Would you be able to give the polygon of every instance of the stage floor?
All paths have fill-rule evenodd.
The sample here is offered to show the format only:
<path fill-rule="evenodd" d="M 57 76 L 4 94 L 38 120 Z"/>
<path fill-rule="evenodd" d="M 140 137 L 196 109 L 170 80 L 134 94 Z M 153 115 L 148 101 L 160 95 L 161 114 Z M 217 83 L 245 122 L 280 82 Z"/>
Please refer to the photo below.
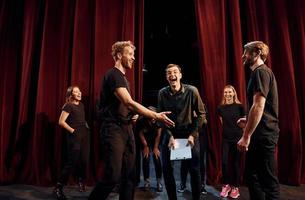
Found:
<path fill-rule="evenodd" d="M 0 200 L 54 200 L 52 193 L 53 187 L 45 187 L 26 185 L 12 185 L 0 186 Z M 145 191 L 143 188 L 144 181 L 142 176 L 140 185 L 136 189 L 135 196 L 135 200 L 163 200 L 167 199 L 167 194 L 164 186 L 163 192 L 156 192 L 156 183 L 154 169 L 151 161 L 151 167 L 150 171 L 151 177 L 151 187 L 150 191 Z M 281 185 L 280 188 L 281 195 L 280 200 L 305 200 L 305 184 L 299 186 L 293 186 Z M 87 187 L 87 192 L 81 193 L 77 191 L 78 187 L 71 185 L 64 187 L 64 191 L 68 199 L 75 200 L 83 200 L 87 199 L 93 187 Z M 222 199 L 219 195 L 221 189 L 221 185 L 214 186 L 208 185 L 206 188 L 209 194 L 202 196 L 202 200 L 217 200 Z M 189 182 L 190 177 L 188 175 L 187 190 L 183 193 L 177 193 L 179 200 L 191 200 L 191 190 Z M 178 161 L 174 166 L 174 170 L 176 181 L 177 189 L 180 184 L 180 178 L 179 174 L 180 164 Z M 249 198 L 248 191 L 246 187 L 240 187 L 241 196 L 237 199 L 242 200 L 248 200 Z M 111 200 L 118 200 L 118 193 L 111 193 L 108 199 Z"/>
<path fill-rule="evenodd" d="M 52 187 L 42 187 L 27 185 L 9 185 L 5 186 L 0 186 L 0 199 L 3 200 L 49 200 L 54 199 L 52 195 Z M 300 187 L 281 185 L 281 200 L 305 200 L 305 185 L 299 186 Z M 143 191 L 143 183 L 136 189 L 135 198 L 137 200 L 149 200 L 147 199 L 156 200 L 162 200 L 167 199 L 167 195 L 165 190 L 162 192 L 157 192 L 154 183 L 150 191 Z M 78 192 L 76 186 L 66 186 L 65 189 L 65 193 L 69 199 L 74 200 L 82 200 L 87 199 L 92 188 L 93 187 L 88 187 L 86 192 L 82 193 Z M 203 200 L 216 200 L 220 199 L 219 194 L 220 189 L 220 185 L 216 187 L 211 186 L 207 186 L 208 194 L 202 197 Z M 187 190 L 183 193 L 178 193 L 178 199 L 182 199 L 191 200 L 190 184 Z M 241 195 L 239 200 L 249 200 L 247 188 L 241 187 L 240 190 Z M 108 199 L 111 200 L 118 200 L 118 194 L 114 193 L 111 193 Z"/>

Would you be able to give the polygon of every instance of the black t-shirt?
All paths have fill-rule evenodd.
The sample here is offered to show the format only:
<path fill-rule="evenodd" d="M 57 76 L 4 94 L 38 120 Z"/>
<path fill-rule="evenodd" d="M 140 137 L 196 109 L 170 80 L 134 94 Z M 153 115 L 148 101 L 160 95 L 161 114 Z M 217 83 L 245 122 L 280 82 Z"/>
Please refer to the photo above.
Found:
<path fill-rule="evenodd" d="M 153 145 L 157 134 L 157 130 L 159 126 L 154 121 L 153 123 L 151 119 L 143 117 L 141 117 L 137 120 L 136 125 L 136 129 L 135 127 L 136 134 L 140 134 L 139 133 L 141 130 L 149 146 L 151 146 Z"/>
<path fill-rule="evenodd" d="M 272 71 L 267 66 L 263 64 L 255 69 L 252 73 L 248 85 L 247 92 L 248 104 L 250 109 L 253 103 L 253 97 L 256 92 L 260 92 L 266 99 L 266 101 L 261 121 L 259 123 L 252 136 L 253 139 L 267 138 L 277 142 L 279 130 L 278 123 L 278 93 L 276 80 L 274 75 Z"/>
<path fill-rule="evenodd" d="M 228 104 L 220 105 L 218 108 L 218 115 L 222 118 L 223 128 L 223 139 L 229 141 L 236 142 L 241 138 L 242 134 L 242 130 L 237 124 L 237 120 L 240 118 L 245 116 L 245 112 L 244 107 L 240 104 L 232 103 L 234 104 Z"/>
<path fill-rule="evenodd" d="M 131 120 L 132 114 L 126 106 L 120 102 L 120 100 L 115 96 L 114 92 L 116 88 L 122 87 L 127 89 L 130 94 L 129 84 L 124 74 L 118 69 L 114 67 L 109 70 L 106 73 L 103 79 L 103 81 L 100 93 L 99 113 L 99 117 L 101 121 L 105 121 L 110 120 L 110 121 L 115 120 L 115 121 L 120 120 L 126 122 Z"/>
<path fill-rule="evenodd" d="M 68 125 L 75 129 L 82 126 L 86 126 L 85 114 L 84 107 L 84 106 L 80 101 L 78 105 L 70 103 L 66 103 L 63 107 L 62 110 L 68 113 L 69 113 L 69 115 L 66 121 Z"/>

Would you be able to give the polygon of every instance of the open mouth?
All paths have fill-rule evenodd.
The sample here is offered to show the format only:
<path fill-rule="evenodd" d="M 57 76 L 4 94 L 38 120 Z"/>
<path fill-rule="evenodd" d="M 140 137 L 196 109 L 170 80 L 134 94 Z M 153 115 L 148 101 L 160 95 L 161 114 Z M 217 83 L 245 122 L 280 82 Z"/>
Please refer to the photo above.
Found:
<path fill-rule="evenodd" d="M 177 78 L 170 78 L 170 80 L 169 78 L 170 82 L 176 82 L 177 80 Z"/>

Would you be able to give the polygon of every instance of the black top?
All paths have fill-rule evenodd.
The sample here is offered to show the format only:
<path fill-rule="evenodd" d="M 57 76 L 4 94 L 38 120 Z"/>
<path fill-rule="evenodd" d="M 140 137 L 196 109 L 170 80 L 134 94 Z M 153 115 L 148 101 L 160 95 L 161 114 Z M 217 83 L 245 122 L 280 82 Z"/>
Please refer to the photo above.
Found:
<path fill-rule="evenodd" d="M 68 113 L 69 113 L 69 115 L 66 121 L 68 125 L 75 129 L 82 126 L 86 126 L 85 114 L 84 107 L 84 106 L 80 101 L 78 105 L 70 103 L 66 103 L 63 107 L 62 110 Z"/>
<path fill-rule="evenodd" d="M 276 80 L 274 75 L 272 71 L 264 64 L 255 69 L 252 73 L 248 85 L 247 92 L 248 104 L 250 109 L 253 103 L 253 97 L 256 92 L 260 92 L 266 99 L 265 107 L 263 113 L 262 118 L 254 132 L 252 138 L 255 139 L 266 138 L 271 139 L 276 142 L 277 142 L 279 130 L 278 123 L 278 93 Z"/>
<path fill-rule="evenodd" d="M 141 130 L 145 138 L 147 143 L 151 145 L 149 146 L 153 145 L 157 134 L 158 124 L 154 122 L 153 123 L 151 119 L 143 117 L 139 117 L 139 118 L 136 123 L 136 127 L 135 130 L 138 135 Z"/>
<path fill-rule="evenodd" d="M 165 111 L 172 111 L 168 116 L 171 120 L 175 122 L 175 127 L 172 129 L 174 134 L 177 130 L 187 129 L 188 133 L 186 133 L 183 137 L 187 137 L 191 134 L 196 137 L 198 136 L 198 132 L 199 128 L 203 126 L 203 122 L 206 122 L 206 112 L 205 108 L 198 91 L 196 87 L 192 86 L 193 85 L 182 84 L 181 90 L 174 94 L 171 90 L 170 86 L 164 87 L 159 91 L 158 100 L 158 112 Z M 180 135 L 174 135 L 174 137 L 181 137 Z M 193 115 L 195 111 L 197 117 Z"/>
<path fill-rule="evenodd" d="M 223 134 L 223 139 L 227 141 L 234 142 L 236 142 L 241 138 L 242 134 L 242 130 L 237 124 L 237 120 L 240 118 L 245 116 L 245 112 L 244 107 L 240 104 L 232 103 L 234 104 L 228 104 L 220 105 L 218 108 L 218 114 L 221 118 L 222 116 Z"/>
<path fill-rule="evenodd" d="M 100 99 L 99 106 L 98 117 L 102 122 L 109 121 L 113 121 L 130 122 L 131 117 L 132 117 L 131 113 L 127 107 L 123 104 L 121 102 L 115 95 L 114 92 L 116 88 L 122 87 L 127 89 L 130 94 L 129 84 L 124 74 L 118 69 L 114 67 L 109 70 L 106 73 L 103 79 L 103 81 L 100 93 Z"/>

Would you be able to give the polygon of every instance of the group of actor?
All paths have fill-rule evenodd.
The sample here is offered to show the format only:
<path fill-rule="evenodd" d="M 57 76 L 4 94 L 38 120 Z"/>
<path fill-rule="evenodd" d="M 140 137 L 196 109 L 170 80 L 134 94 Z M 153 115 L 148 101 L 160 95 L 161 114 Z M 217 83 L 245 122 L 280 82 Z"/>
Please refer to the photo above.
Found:
<path fill-rule="evenodd" d="M 128 81 L 125 75 L 127 70 L 132 69 L 135 60 L 134 53 L 136 48 L 131 41 L 118 41 L 112 45 L 112 55 L 114 59 L 114 65 L 103 77 L 99 100 L 97 115 L 100 123 L 100 136 L 101 158 L 103 162 L 103 175 L 96 184 L 89 196 L 89 200 L 104 200 L 117 186 L 120 199 L 129 200 L 134 199 L 135 186 L 140 183 L 140 162 L 142 154 L 142 161 L 144 181 L 144 189 L 149 190 L 151 186 L 149 161 L 152 153 L 156 176 L 156 187 L 158 192 L 163 192 L 162 175 L 167 195 L 169 200 L 177 200 L 177 192 L 185 192 L 187 175 L 190 174 L 190 182 L 193 200 L 199 200 L 201 196 L 207 194 L 206 185 L 206 174 L 207 134 L 205 129 L 207 122 L 207 110 L 196 87 L 182 82 L 182 68 L 176 64 L 168 64 L 165 69 L 165 75 L 168 85 L 158 92 L 158 107 L 151 106 L 147 108 L 132 99 Z M 277 85 L 273 72 L 265 64 L 269 51 L 268 45 L 260 41 L 248 42 L 244 47 L 243 64 L 251 69 L 251 74 L 247 89 L 247 98 L 248 112 L 239 100 L 235 88 L 231 85 L 226 85 L 223 90 L 223 96 L 217 111 L 223 131 L 222 138 L 222 171 L 223 185 L 219 195 L 224 198 L 229 197 L 235 199 L 241 195 L 239 191 L 242 153 L 246 153 L 245 172 L 245 177 L 251 200 L 271 200 L 279 199 L 279 185 L 276 173 L 275 157 L 274 155 L 279 133 L 278 122 L 278 102 Z M 78 86 L 70 86 L 67 90 L 65 103 L 59 118 L 59 125 L 63 127 L 67 133 L 67 156 L 53 192 L 54 196 L 59 200 L 67 199 L 63 191 L 63 186 L 67 183 L 70 173 L 78 178 L 79 192 L 86 191 L 85 182 L 86 167 L 89 157 L 89 128 L 85 118 L 84 106 L 81 102 L 82 94 Z M 187 139 L 187 145 L 191 147 L 191 159 L 181 160 L 180 178 L 181 182 L 177 190 L 174 173 L 173 162 L 170 158 L 171 149 L 175 149 L 175 139 Z"/>

